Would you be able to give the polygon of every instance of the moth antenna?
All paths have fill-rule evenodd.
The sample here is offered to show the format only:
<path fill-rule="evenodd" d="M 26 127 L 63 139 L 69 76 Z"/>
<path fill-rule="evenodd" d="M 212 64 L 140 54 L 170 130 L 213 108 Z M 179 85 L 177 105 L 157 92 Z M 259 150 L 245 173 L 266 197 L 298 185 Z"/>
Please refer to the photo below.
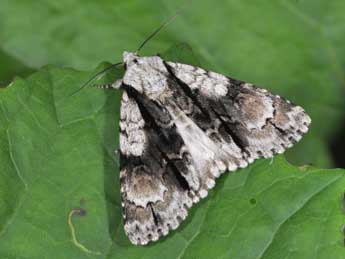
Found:
<path fill-rule="evenodd" d="M 180 8 L 179 8 L 174 15 L 169 18 L 164 22 L 155 30 L 143 41 L 139 47 L 136 52 L 139 53 L 139 52 L 146 44 L 149 40 L 150 40 L 157 34 L 166 26 L 177 17 L 180 15 L 184 7 L 184 6 Z"/>
<path fill-rule="evenodd" d="M 70 97 L 74 95 L 84 88 L 91 82 L 100 75 L 117 66 L 123 64 L 123 62 L 118 62 L 120 63 L 116 63 L 109 66 L 101 71 L 97 73 L 93 76 L 87 81 L 78 89 L 69 96 Z"/>

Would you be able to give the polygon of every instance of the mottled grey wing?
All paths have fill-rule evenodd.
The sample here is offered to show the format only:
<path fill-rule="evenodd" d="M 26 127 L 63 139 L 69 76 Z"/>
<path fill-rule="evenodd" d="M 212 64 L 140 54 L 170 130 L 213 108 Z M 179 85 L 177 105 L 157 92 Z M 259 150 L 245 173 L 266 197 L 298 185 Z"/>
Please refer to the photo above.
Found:
<path fill-rule="evenodd" d="M 208 190 L 215 185 L 215 180 L 221 173 L 244 167 L 259 157 L 269 157 L 282 152 L 300 139 L 302 134 L 308 130 L 310 119 L 301 107 L 293 105 L 289 102 L 262 89 L 257 88 L 252 85 L 195 67 L 165 61 L 169 88 L 162 99 L 150 100 L 129 87 L 124 94 L 122 99 L 120 128 L 121 170 L 120 176 L 124 215 L 125 231 L 133 244 L 145 244 L 167 234 L 170 229 L 175 229 L 187 215 L 187 209 L 201 198 L 207 196 Z"/>
<path fill-rule="evenodd" d="M 121 162 L 120 167 L 120 179 L 125 232 L 132 243 L 143 245 L 152 240 L 157 241 L 159 237 L 168 233 L 170 229 L 175 229 L 187 215 L 187 210 L 192 204 L 192 197 L 189 193 L 189 188 L 182 174 L 187 174 L 190 166 L 188 155 L 183 152 L 183 143 L 176 131 L 176 127 L 172 123 L 167 111 L 157 106 L 154 102 L 146 100 L 135 92 L 130 93 L 124 92 L 121 104 L 120 137 Z"/>
<path fill-rule="evenodd" d="M 175 102 L 179 108 L 187 113 L 189 118 L 194 122 L 219 146 L 233 145 L 240 149 L 245 163 L 249 163 L 258 158 L 262 157 L 267 158 L 284 151 L 300 140 L 303 134 L 307 132 L 311 120 L 302 107 L 294 105 L 288 101 L 263 89 L 258 88 L 251 84 L 230 78 L 223 75 L 188 65 L 171 62 L 164 62 L 175 84 L 171 84 L 175 95 Z M 227 166 L 230 171 L 236 169 L 239 165 L 235 162 Z M 177 97 L 182 95 L 187 96 L 182 100 Z M 194 104 L 192 109 L 188 108 Z"/>

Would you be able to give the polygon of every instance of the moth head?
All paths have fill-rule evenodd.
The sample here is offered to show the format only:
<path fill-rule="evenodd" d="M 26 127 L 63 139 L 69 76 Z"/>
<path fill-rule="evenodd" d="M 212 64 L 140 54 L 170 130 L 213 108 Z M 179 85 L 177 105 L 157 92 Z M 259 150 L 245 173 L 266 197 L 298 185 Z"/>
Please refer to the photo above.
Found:
<path fill-rule="evenodd" d="M 134 64 L 138 62 L 137 61 L 139 57 L 136 52 L 130 52 L 124 51 L 123 56 L 123 61 L 126 65 L 126 67 L 129 67 Z"/>
<path fill-rule="evenodd" d="M 123 83 L 129 87 L 133 88 L 140 93 L 147 96 L 148 98 L 156 100 L 163 98 L 167 94 L 168 82 L 168 72 L 164 64 L 162 59 L 158 56 L 141 57 L 135 52 L 123 52 L 123 62 L 125 63 L 126 71 L 122 80 Z"/>

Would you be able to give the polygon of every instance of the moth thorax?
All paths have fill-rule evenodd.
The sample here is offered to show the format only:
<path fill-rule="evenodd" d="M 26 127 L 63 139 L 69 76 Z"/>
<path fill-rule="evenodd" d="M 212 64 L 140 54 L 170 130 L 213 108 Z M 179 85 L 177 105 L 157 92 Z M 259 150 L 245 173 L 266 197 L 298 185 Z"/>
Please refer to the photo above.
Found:
<path fill-rule="evenodd" d="M 151 99 L 155 100 L 160 99 L 168 93 L 169 93 L 169 86 L 168 82 L 169 78 L 167 75 L 168 72 L 161 58 L 157 56 L 147 57 L 138 57 L 135 53 L 125 52 L 124 55 L 124 60 L 126 60 L 127 68 L 123 80 L 124 83 L 136 89 L 137 91 Z"/>
<path fill-rule="evenodd" d="M 135 53 L 137 52 L 130 52 L 124 51 L 123 54 L 123 61 L 127 66 L 134 62 L 138 57 L 139 56 Z"/>

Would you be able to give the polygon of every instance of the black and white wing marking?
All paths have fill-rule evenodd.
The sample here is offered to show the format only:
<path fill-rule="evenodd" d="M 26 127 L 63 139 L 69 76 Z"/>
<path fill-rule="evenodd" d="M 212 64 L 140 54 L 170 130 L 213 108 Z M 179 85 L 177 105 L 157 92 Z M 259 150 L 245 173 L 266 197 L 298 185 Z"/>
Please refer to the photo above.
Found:
<path fill-rule="evenodd" d="M 192 199 L 188 193 L 189 188 L 182 174 L 187 174 L 191 170 L 188 155 L 184 154 L 182 141 L 171 121 L 169 114 L 164 110 L 134 92 L 130 96 L 124 91 L 121 104 L 120 139 L 121 158 L 120 173 L 120 179 L 125 230 L 132 243 L 143 245 L 152 240 L 158 240 L 159 237 L 168 233 L 170 229 L 176 229 L 181 221 L 187 216 L 187 210 L 192 204 Z"/>
<path fill-rule="evenodd" d="M 121 168 L 120 177 L 123 212 L 126 232 L 132 243 L 144 245 L 168 233 L 170 229 L 175 229 L 187 215 L 187 209 L 207 195 L 209 189 L 215 185 L 215 179 L 222 173 L 244 167 L 259 157 L 267 158 L 282 152 L 299 140 L 308 129 L 310 118 L 301 107 L 294 105 L 280 97 L 247 83 L 229 78 L 219 74 L 191 66 L 170 62 L 165 62 L 156 57 L 152 63 L 146 61 L 142 77 L 146 79 L 153 79 L 164 86 L 164 91 L 157 95 L 146 96 L 145 91 L 139 92 L 129 85 L 124 85 L 125 91 L 122 99 L 120 129 Z M 125 83 L 137 83 L 135 75 L 138 71 L 131 70 Z"/>
<path fill-rule="evenodd" d="M 176 96 L 184 93 L 195 106 L 193 112 L 187 112 L 188 116 L 194 122 L 212 139 L 221 147 L 228 148 L 229 143 L 237 146 L 242 152 L 244 160 L 249 163 L 256 159 L 261 157 L 268 158 L 276 154 L 283 152 L 301 139 L 302 135 L 308 131 L 308 127 L 311 121 L 310 117 L 306 114 L 302 107 L 294 105 L 281 97 L 273 94 L 264 89 L 258 88 L 254 85 L 230 78 L 223 75 L 188 65 L 171 62 L 164 62 L 173 80 L 176 82 L 174 91 L 178 92 Z M 239 165 L 235 163 L 227 168 L 231 170 L 236 169 Z M 214 123 L 204 123 L 205 118 L 213 122 Z M 183 105 L 179 105 L 183 111 L 187 109 Z"/>

